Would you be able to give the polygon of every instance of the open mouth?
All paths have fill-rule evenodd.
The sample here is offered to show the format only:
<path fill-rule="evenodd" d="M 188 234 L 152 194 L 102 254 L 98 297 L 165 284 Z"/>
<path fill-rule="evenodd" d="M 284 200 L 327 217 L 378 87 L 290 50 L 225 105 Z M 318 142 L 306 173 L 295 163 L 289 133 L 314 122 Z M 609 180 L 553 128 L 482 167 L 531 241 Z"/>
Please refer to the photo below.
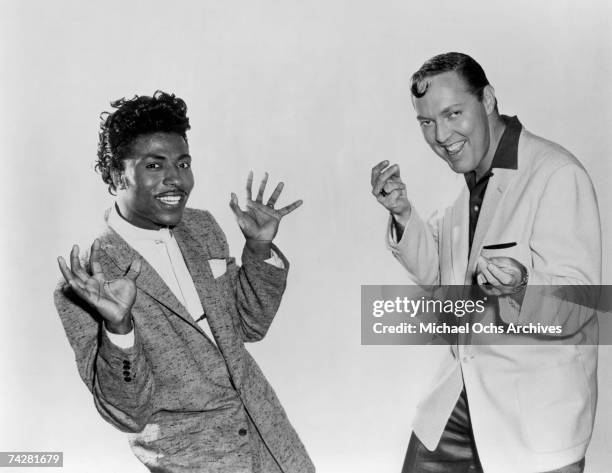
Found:
<path fill-rule="evenodd" d="M 186 199 L 186 195 L 183 193 L 166 193 L 154 197 L 165 206 L 171 208 L 175 208 L 180 206 Z"/>
<path fill-rule="evenodd" d="M 444 146 L 443 147 L 449 157 L 454 158 L 458 156 L 462 151 L 463 150 L 466 143 L 466 140 L 462 140 L 452 144 Z"/>

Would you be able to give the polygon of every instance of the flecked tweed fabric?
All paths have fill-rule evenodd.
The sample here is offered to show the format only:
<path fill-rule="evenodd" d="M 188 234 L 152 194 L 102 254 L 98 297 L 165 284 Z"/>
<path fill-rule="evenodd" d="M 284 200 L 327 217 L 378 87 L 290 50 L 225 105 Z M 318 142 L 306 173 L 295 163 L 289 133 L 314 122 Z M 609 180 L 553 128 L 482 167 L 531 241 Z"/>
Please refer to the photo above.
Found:
<path fill-rule="evenodd" d="M 96 312 L 78 299 L 67 284 L 60 283 L 54 295 L 57 309 L 76 358 L 79 374 L 92 394 L 95 405 L 104 419 L 128 434 L 131 447 L 138 458 L 153 472 L 284 472 L 291 473 L 314 472 L 314 466 L 274 392 L 257 365 L 245 348 L 243 343 L 262 340 L 276 313 L 284 290 L 289 264 L 280 251 L 274 248 L 286 265 L 284 270 L 261 261 L 245 249 L 240 269 L 229 255 L 225 236 L 211 215 L 205 211 L 186 209 L 180 224 L 173 230 L 195 284 L 218 348 L 211 342 L 155 271 L 145 261 L 137 281 L 137 297 L 133 310 L 135 341 L 133 347 L 124 350 L 111 343 Z M 107 277 L 117 277 L 125 274 L 131 261 L 140 256 L 108 226 L 101 236 L 100 262 Z M 214 259 L 226 259 L 227 271 L 215 279 L 207 262 Z"/>

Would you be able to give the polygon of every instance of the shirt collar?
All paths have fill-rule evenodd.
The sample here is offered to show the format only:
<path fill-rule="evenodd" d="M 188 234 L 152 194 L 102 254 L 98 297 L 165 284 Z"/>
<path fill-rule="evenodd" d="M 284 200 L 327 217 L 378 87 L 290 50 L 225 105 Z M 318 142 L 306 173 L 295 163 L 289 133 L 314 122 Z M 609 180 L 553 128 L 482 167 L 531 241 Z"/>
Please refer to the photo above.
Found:
<path fill-rule="evenodd" d="M 505 129 L 499 143 L 492 161 L 491 168 L 518 169 L 518 147 L 519 137 L 522 129 L 522 125 L 516 116 L 511 117 L 503 115 L 500 116 L 505 125 Z"/>
<path fill-rule="evenodd" d="M 116 204 L 114 204 L 111 209 L 107 221 L 109 226 L 125 240 L 129 243 L 133 241 L 161 241 L 165 242 L 173 240 L 172 232 L 167 228 L 161 228 L 158 230 L 152 230 L 140 228 L 133 225 L 123 218 L 118 212 Z"/>
<path fill-rule="evenodd" d="M 515 170 L 518 169 L 518 145 L 520 134 L 522 130 L 522 125 L 516 116 L 511 117 L 504 115 L 500 116 L 505 125 L 505 129 L 499 142 L 489 169 L 478 182 L 489 179 L 493 174 L 492 169 L 496 168 L 511 169 Z M 473 189 L 477 183 L 475 177 L 475 170 L 464 174 L 465 179 L 469 189 Z"/>

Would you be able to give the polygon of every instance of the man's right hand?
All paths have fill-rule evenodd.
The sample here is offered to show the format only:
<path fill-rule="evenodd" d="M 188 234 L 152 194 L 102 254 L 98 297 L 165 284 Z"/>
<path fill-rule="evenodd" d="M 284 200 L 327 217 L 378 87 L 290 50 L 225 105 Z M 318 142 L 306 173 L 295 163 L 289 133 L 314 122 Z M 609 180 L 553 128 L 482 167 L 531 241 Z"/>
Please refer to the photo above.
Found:
<path fill-rule="evenodd" d="M 81 265 L 79 259 L 79 249 L 77 245 L 73 246 L 70 256 L 70 269 L 63 257 L 57 257 L 61 273 L 67 282 L 78 296 L 96 309 L 104 320 L 106 327 L 110 332 L 124 334 L 132 331 L 132 321 L 131 310 L 136 297 L 136 288 L 135 281 L 141 271 L 141 260 L 133 261 L 126 275 L 120 278 L 109 280 L 105 277 L 98 259 L 100 244 L 97 238 L 92 245 L 90 255 L 90 275 Z"/>
<path fill-rule="evenodd" d="M 401 181 L 399 166 L 396 164 L 389 166 L 389 161 L 385 160 L 373 167 L 371 175 L 372 194 L 376 197 L 377 201 L 391 213 L 396 223 L 402 231 L 411 214 L 411 207 L 406 194 L 406 185 Z"/>

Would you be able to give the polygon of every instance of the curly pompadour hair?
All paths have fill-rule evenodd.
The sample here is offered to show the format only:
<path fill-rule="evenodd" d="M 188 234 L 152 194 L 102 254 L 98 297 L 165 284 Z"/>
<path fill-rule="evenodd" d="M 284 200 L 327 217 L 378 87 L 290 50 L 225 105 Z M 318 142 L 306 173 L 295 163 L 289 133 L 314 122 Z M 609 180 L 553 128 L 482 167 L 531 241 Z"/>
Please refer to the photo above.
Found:
<path fill-rule="evenodd" d="M 465 82 L 470 93 L 474 95 L 482 102 L 483 96 L 483 90 L 489 83 L 485 73 L 480 64 L 471 57 L 465 54 L 456 52 L 448 52 L 433 57 L 425 62 L 418 71 L 414 73 L 411 79 L 411 92 L 414 97 L 421 98 L 426 94 L 429 84 L 428 78 L 446 72 L 455 71 Z"/>
<path fill-rule="evenodd" d="M 177 133 L 187 140 L 186 133 L 190 128 L 189 119 L 186 114 L 187 107 L 184 101 L 173 94 L 169 94 L 158 90 L 151 96 L 135 96 L 131 99 L 124 98 L 111 102 L 111 106 L 117 110 L 110 112 L 103 112 L 100 116 L 101 121 L 100 126 L 97 159 L 95 168 L 101 175 L 103 180 L 108 186 L 109 193 L 114 195 L 116 190 L 113 180 L 113 174 L 124 170 L 123 160 L 128 156 L 133 140 L 142 135 L 159 132 Z"/>

